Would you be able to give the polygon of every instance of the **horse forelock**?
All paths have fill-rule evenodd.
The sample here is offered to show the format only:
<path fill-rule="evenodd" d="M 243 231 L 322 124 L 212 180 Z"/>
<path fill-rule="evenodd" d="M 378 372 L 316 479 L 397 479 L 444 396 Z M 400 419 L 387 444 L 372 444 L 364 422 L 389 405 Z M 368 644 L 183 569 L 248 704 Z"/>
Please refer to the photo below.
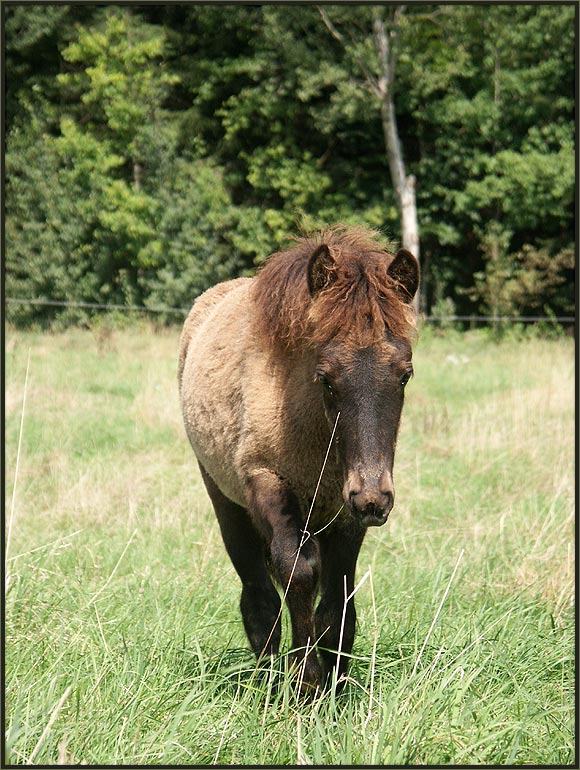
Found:
<path fill-rule="evenodd" d="M 340 341 L 355 347 L 364 347 L 383 340 L 386 330 L 397 337 L 412 339 L 415 334 L 415 314 L 412 306 L 402 301 L 387 270 L 394 256 L 389 245 L 377 242 L 378 232 L 366 229 L 339 226 L 295 238 L 295 245 L 269 257 L 254 279 L 253 292 L 257 332 L 275 349 L 296 349 L 302 346 L 322 345 L 333 340 Z M 314 297 L 310 295 L 307 278 L 308 263 L 311 255 L 322 244 L 326 245 L 334 261 L 332 281 Z"/>

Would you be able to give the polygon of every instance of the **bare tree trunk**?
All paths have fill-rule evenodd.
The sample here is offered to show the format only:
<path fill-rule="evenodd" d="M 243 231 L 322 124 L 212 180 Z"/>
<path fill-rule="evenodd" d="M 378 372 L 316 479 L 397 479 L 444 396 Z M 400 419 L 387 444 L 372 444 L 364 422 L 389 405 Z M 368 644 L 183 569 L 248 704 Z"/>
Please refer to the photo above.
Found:
<path fill-rule="evenodd" d="M 419 231 L 415 193 L 415 176 L 406 174 L 402 150 L 397 129 L 394 100 L 394 86 L 397 57 L 396 46 L 399 21 L 405 10 L 405 5 L 389 6 L 392 18 L 388 34 L 380 5 L 375 7 L 373 19 L 373 29 L 374 43 L 379 62 L 379 73 L 377 78 L 369 69 L 366 62 L 362 56 L 355 56 L 356 64 L 361 70 L 370 89 L 380 102 L 382 123 L 386 153 L 392 182 L 396 197 L 401 221 L 402 246 L 412 252 L 419 262 L 420 254 Z M 325 25 L 335 39 L 345 45 L 344 36 L 334 25 L 323 7 L 319 5 L 318 10 Z M 414 298 L 415 311 L 419 310 L 419 291 Z"/>
<path fill-rule="evenodd" d="M 409 250 L 419 259 L 420 253 L 419 232 L 415 196 L 415 176 L 406 174 L 397 128 L 393 104 L 391 99 L 386 99 L 382 102 L 381 109 L 382 123 L 388 162 L 391 178 L 397 199 L 401 218 L 402 242 L 403 247 Z"/>
<path fill-rule="evenodd" d="M 420 255 L 419 231 L 415 192 L 415 176 L 406 174 L 402 150 L 397 127 L 394 100 L 394 87 L 396 63 L 396 52 L 391 43 L 396 43 L 397 29 L 400 17 L 406 6 L 395 6 L 393 14 L 393 23 L 388 35 L 378 7 L 373 18 L 374 41 L 379 60 L 380 71 L 376 86 L 376 92 L 381 102 L 381 115 L 385 145 L 390 174 L 397 201 L 400 214 L 403 247 L 412 252 L 419 261 Z M 415 311 L 419 310 L 419 292 L 414 299 Z"/>

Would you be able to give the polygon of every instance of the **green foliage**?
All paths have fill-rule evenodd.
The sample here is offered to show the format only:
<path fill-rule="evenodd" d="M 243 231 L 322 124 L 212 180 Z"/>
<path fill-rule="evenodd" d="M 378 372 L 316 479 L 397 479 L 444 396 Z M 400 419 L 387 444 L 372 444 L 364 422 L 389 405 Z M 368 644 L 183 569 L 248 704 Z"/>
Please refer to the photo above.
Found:
<path fill-rule="evenodd" d="M 409 15 L 408 34 L 418 33 L 424 45 L 418 48 L 418 56 L 401 62 L 411 81 L 410 99 L 421 155 L 417 169 L 420 222 L 424 252 L 432 252 L 438 256 L 430 262 L 433 297 L 441 289 L 463 305 L 465 295 L 476 301 L 476 293 L 462 291 L 473 286 L 474 273 L 493 274 L 488 230 L 503 232 L 505 254 L 515 254 L 526 244 L 544 245 L 551 238 L 550 253 L 573 243 L 574 133 L 572 117 L 574 26 L 572 8 L 491 6 L 484 12 L 476 6 L 446 7 L 417 11 L 413 26 Z M 500 283 L 488 286 L 488 294 L 503 290 Z M 563 287 L 567 302 L 571 297 L 571 287 Z M 509 273 L 515 269 L 514 257 L 509 258 Z M 540 293 L 534 300 L 536 304 L 546 300 Z M 486 311 L 483 304 L 471 308 Z M 514 304 L 504 309 L 517 312 Z"/>
<path fill-rule="evenodd" d="M 552 126 L 543 130 L 536 128 L 531 128 L 519 151 L 506 149 L 484 159 L 480 166 L 480 178 L 469 180 L 465 186 L 463 196 L 457 200 L 457 211 L 472 217 L 475 223 L 479 224 L 489 212 L 494 212 L 500 222 L 508 223 L 512 231 L 525 233 L 537 231 L 542 228 L 545 236 L 552 234 L 557 236 L 568 221 L 573 204 L 574 190 L 574 143 L 571 125 L 565 128 Z"/>
<path fill-rule="evenodd" d="M 377 226 L 391 239 L 400 237 L 399 220 L 385 156 L 379 103 L 368 86 L 367 73 L 378 73 L 371 28 L 375 7 L 330 6 L 325 10 L 340 40 L 326 26 L 316 6 L 214 6 L 31 6 L 12 6 L 6 10 L 7 128 L 7 294 L 37 298 L 186 305 L 214 281 L 249 273 L 297 227 L 339 221 Z M 398 125 L 408 171 L 416 176 L 423 269 L 422 302 L 426 313 L 446 298 L 464 315 L 501 306 L 507 314 L 571 307 L 573 289 L 566 260 L 557 256 L 574 248 L 574 8 L 555 4 L 530 6 L 409 6 L 400 18 L 395 96 Z M 526 250 L 544 254 L 550 265 L 527 272 L 520 256 Z M 11 316 L 24 321 L 61 312 L 37 307 Z M 383 9 L 390 24 L 395 9 Z"/>
<path fill-rule="evenodd" d="M 64 95 L 75 99 L 74 111 L 79 122 L 100 138 L 108 138 L 114 151 L 118 152 L 127 162 L 145 164 L 153 169 L 159 153 L 171 146 L 171 126 L 162 105 L 170 87 L 178 82 L 178 77 L 167 72 L 162 60 L 165 46 L 165 34 L 161 28 L 144 23 L 126 9 L 111 7 L 101 23 L 86 29 L 80 27 L 77 39 L 62 51 L 63 59 L 75 68 L 57 77 Z"/>
<path fill-rule="evenodd" d="M 499 316 L 520 315 L 531 310 L 540 315 L 554 316 L 558 314 L 574 315 L 574 301 L 566 299 L 569 292 L 561 292 L 562 284 L 568 281 L 573 284 L 574 258 L 573 248 L 566 248 L 552 255 L 547 248 L 536 249 L 527 243 L 518 253 L 511 255 L 500 253 L 487 261 L 485 272 L 474 274 L 475 285 L 471 291 L 474 298 L 481 301 L 481 305 L 486 313 Z"/>
<path fill-rule="evenodd" d="M 152 306 L 188 307 L 194 298 L 209 286 L 238 274 L 243 267 L 240 251 L 252 247 L 243 241 L 242 231 L 236 227 L 239 211 L 232 203 L 228 192 L 224 185 L 220 169 L 203 160 L 188 162 L 180 160 L 171 169 L 172 176 L 165 178 L 159 194 L 160 213 L 155 231 L 141 253 L 142 270 L 139 278 L 146 304 Z M 240 235 L 237 243 L 231 236 L 237 229 Z"/>
<path fill-rule="evenodd" d="M 57 136 L 43 132 L 41 125 L 35 125 L 36 137 L 28 130 L 15 134 L 7 158 L 8 196 L 7 216 L 8 292 L 18 296 L 76 301 L 124 303 L 143 301 L 137 277 L 142 264 L 142 253 L 155 234 L 160 202 L 135 179 L 135 163 L 145 164 L 141 157 L 158 158 L 151 140 L 161 143 L 157 133 L 164 128 L 157 120 L 154 132 L 147 123 L 155 120 L 154 108 L 160 104 L 166 84 L 176 79 L 158 74 L 152 65 L 162 52 L 162 37 L 157 31 L 153 37 L 148 27 L 135 25 L 129 13 L 115 11 L 96 27 L 79 32 L 77 41 L 64 48 L 63 59 L 85 67 L 79 72 L 57 76 L 65 94 L 75 91 L 74 109 L 63 111 Z M 44 308 L 33 308 L 34 316 L 45 312 Z"/>
<path fill-rule="evenodd" d="M 99 191 L 93 180 L 92 190 L 87 194 L 83 168 L 66 167 L 61 161 L 54 137 L 38 132 L 33 143 L 14 141 L 6 159 L 7 186 L 6 246 L 7 258 L 7 295 L 49 299 L 81 300 L 87 298 L 96 299 L 101 291 L 101 282 L 104 277 L 99 269 L 100 253 L 93 250 L 93 231 L 97 225 L 100 207 Z M 99 157 L 99 148 L 89 142 L 83 142 L 80 148 L 84 164 L 91 153 Z"/>

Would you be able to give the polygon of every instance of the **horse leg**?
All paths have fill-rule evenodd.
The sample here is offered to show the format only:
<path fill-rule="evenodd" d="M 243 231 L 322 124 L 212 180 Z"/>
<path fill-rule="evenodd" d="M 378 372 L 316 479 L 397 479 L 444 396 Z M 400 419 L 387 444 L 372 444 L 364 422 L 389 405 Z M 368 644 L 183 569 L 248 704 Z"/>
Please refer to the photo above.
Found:
<path fill-rule="evenodd" d="M 229 556 L 242 582 L 242 591 L 240 605 L 245 630 L 254 652 L 259 659 L 263 654 L 274 655 L 278 653 L 281 634 L 280 611 L 281 601 L 268 572 L 265 561 L 264 544 L 255 529 L 246 510 L 223 495 L 211 477 L 200 463 L 201 474 L 216 513 L 224 543 Z"/>
<path fill-rule="evenodd" d="M 322 661 L 325 681 L 329 680 L 338 663 L 337 679 L 347 671 L 355 634 L 356 612 L 353 596 L 345 605 L 346 597 L 350 595 L 354 588 L 354 578 L 357 559 L 366 530 L 354 528 L 347 530 L 337 528 L 324 536 L 320 535 L 321 562 L 322 566 L 321 583 L 321 599 L 315 612 L 315 627 L 320 646 L 324 648 L 319 650 Z"/>
<path fill-rule="evenodd" d="M 321 683 L 321 668 L 313 646 L 315 642 L 313 613 L 320 569 L 320 558 L 318 544 L 315 540 L 309 539 L 302 543 L 302 524 L 298 499 L 275 474 L 264 472 L 251 477 L 248 484 L 250 502 L 249 512 L 269 547 L 273 576 L 281 587 L 290 613 L 292 630 L 292 663 L 296 663 L 302 689 L 307 692 Z"/>

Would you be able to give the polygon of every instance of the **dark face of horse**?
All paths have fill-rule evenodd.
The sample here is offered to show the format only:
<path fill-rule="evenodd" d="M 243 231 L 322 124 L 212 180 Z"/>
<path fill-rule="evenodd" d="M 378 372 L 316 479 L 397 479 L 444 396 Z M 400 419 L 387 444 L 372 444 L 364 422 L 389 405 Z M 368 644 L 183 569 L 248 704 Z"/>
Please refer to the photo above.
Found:
<path fill-rule="evenodd" d="M 407 341 L 390 338 L 383 343 L 355 351 L 342 344 L 328 345 L 320 354 L 315 376 L 320 384 L 325 414 L 332 429 L 339 414 L 336 430 L 336 446 L 344 477 L 343 498 L 353 514 L 365 526 L 378 526 L 385 523 L 393 506 L 395 493 L 392 475 L 397 434 L 402 410 L 405 385 L 412 375 L 411 348 Z"/>
<path fill-rule="evenodd" d="M 385 330 L 381 339 L 365 346 L 356 343 L 348 331 L 341 340 L 333 340 L 320 346 L 314 378 L 319 382 L 325 414 L 331 429 L 336 425 L 336 446 L 344 480 L 342 493 L 345 503 L 364 526 L 378 526 L 385 523 L 393 506 L 395 494 L 392 475 L 396 441 L 403 403 L 405 385 L 413 373 L 410 342 L 394 336 Z M 417 290 L 419 277 L 417 260 L 408 251 L 400 250 L 386 271 L 398 300 L 408 305 Z M 322 246 L 311 257 L 309 267 L 309 288 L 312 298 L 336 281 L 333 254 Z"/>

